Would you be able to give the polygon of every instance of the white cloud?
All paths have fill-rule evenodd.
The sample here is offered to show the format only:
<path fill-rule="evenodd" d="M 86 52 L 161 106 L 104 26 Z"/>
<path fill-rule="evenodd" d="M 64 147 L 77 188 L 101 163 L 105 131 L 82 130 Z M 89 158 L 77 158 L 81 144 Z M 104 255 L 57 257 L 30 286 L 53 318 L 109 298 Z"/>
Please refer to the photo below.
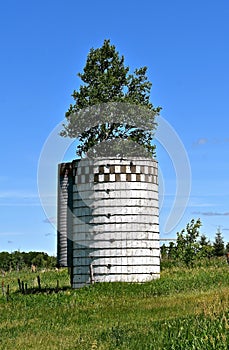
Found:
<path fill-rule="evenodd" d="M 206 216 L 229 216 L 229 212 L 215 212 L 211 211 L 207 212 L 202 212 L 198 211 L 200 212 L 194 212 L 191 214 L 198 214 Z"/>
<path fill-rule="evenodd" d="M 203 137 L 200 138 L 193 142 L 194 147 L 195 146 L 199 146 L 204 145 L 208 143 L 209 144 L 220 144 L 227 143 L 229 142 L 229 138 L 214 138 L 210 139 Z"/>
<path fill-rule="evenodd" d="M 0 191 L 0 206 L 8 207 L 12 206 L 13 207 L 18 206 L 16 207 L 37 206 L 41 206 L 42 204 L 41 203 L 39 194 L 37 193 L 27 191 L 17 190 L 8 190 L 10 191 L 3 190 L 5 191 Z M 46 196 L 41 199 L 47 204 L 45 205 L 53 207 L 56 203 L 56 198 L 55 194 L 47 194 Z"/>
<path fill-rule="evenodd" d="M 38 194 L 36 193 L 31 192 L 27 192 L 15 190 L 9 190 L 7 191 L 0 191 L 0 199 L 9 199 L 7 198 L 17 199 L 21 198 L 22 199 L 35 198 L 39 198 Z"/>
<path fill-rule="evenodd" d="M 0 232 L 0 236 L 21 236 L 25 234 L 21 232 L 12 231 L 8 231 L 10 232 L 2 231 L 4 232 Z"/>
<path fill-rule="evenodd" d="M 202 137 L 203 138 L 200 138 L 193 142 L 195 143 L 192 143 L 196 146 L 197 145 L 198 146 L 199 145 L 203 145 L 209 142 L 210 141 L 206 138 Z"/>
<path fill-rule="evenodd" d="M 212 207 L 216 204 L 212 203 L 199 203 L 193 202 L 191 201 L 188 206 L 193 208 L 195 207 L 199 208 L 197 207 Z"/>

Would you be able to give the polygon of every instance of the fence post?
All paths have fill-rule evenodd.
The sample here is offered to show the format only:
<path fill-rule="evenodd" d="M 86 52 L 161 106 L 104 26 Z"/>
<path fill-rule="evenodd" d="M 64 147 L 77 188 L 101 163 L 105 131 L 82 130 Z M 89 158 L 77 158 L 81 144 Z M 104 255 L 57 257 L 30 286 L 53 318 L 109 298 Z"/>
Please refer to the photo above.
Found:
<path fill-rule="evenodd" d="M 38 285 L 38 289 L 41 290 L 41 286 L 40 277 L 38 274 L 37 279 Z"/>
<path fill-rule="evenodd" d="M 91 284 L 94 284 L 95 280 L 94 282 L 94 275 L 93 266 L 91 263 L 89 267 L 90 271 L 90 280 Z"/>
<path fill-rule="evenodd" d="M 21 291 L 21 282 L 19 278 L 18 279 L 18 284 L 20 293 Z"/>
<path fill-rule="evenodd" d="M 21 285 L 21 290 L 22 294 L 25 294 L 24 283 L 22 280 Z"/>
<path fill-rule="evenodd" d="M 8 302 L 9 298 L 9 293 L 10 295 L 9 289 L 9 285 L 7 285 L 6 299 Z"/>

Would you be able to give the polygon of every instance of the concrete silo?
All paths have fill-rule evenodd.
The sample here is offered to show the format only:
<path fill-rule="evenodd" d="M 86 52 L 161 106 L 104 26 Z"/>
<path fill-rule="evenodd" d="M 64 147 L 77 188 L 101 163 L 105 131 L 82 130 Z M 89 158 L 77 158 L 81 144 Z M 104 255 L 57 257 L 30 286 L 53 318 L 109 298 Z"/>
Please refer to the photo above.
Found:
<path fill-rule="evenodd" d="M 158 185 L 157 163 L 154 159 L 137 157 L 135 158 L 105 158 L 76 160 L 71 163 L 65 163 L 59 166 L 58 214 L 63 213 L 61 207 L 65 205 L 63 220 L 58 219 L 58 224 L 63 228 L 66 221 L 66 231 L 58 229 L 58 261 L 65 260 L 65 265 L 71 267 L 71 282 L 73 288 L 78 288 L 94 282 L 112 282 L 116 281 L 135 282 L 144 282 L 160 277 L 159 222 Z M 69 166 L 71 170 L 66 174 L 66 170 Z M 66 192 L 66 180 L 69 188 Z M 65 181 L 63 181 L 63 173 L 65 173 Z M 62 169 L 62 176 L 59 170 Z M 66 205 L 68 207 L 66 215 Z"/>

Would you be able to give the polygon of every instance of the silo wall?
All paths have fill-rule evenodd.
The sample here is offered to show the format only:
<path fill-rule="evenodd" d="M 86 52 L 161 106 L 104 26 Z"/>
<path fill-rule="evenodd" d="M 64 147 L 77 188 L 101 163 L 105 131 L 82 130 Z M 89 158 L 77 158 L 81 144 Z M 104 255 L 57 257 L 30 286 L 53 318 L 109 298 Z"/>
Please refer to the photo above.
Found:
<path fill-rule="evenodd" d="M 78 288 L 94 282 L 113 282 L 117 281 L 134 282 L 144 282 L 160 277 L 159 228 L 158 175 L 157 163 L 154 159 L 146 158 L 104 158 L 90 160 L 86 159 L 72 163 L 72 210 L 73 216 L 71 220 L 72 224 L 71 231 L 72 242 L 70 264 L 72 268 L 72 288 Z"/>
<path fill-rule="evenodd" d="M 72 264 L 72 247 L 73 243 L 72 238 L 72 218 L 73 220 L 72 211 L 72 204 L 73 196 L 72 198 L 73 184 L 73 179 L 72 168 L 75 161 L 73 162 L 63 163 L 58 165 L 58 172 L 57 191 L 58 195 L 57 200 L 58 200 L 57 207 L 57 263 L 58 267 L 70 267 Z"/>

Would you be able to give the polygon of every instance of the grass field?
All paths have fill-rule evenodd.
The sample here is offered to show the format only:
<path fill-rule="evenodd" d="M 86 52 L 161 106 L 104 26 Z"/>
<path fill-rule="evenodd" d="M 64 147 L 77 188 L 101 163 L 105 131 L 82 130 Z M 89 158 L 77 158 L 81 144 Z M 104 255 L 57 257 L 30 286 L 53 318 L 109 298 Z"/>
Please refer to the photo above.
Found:
<path fill-rule="evenodd" d="M 206 267 L 196 267 L 192 269 L 180 268 L 163 268 L 160 279 L 149 283 L 141 284 L 115 283 L 98 284 L 78 290 L 71 290 L 67 270 L 39 272 L 42 288 L 39 292 L 37 285 L 37 274 L 29 272 L 12 272 L 1 278 L 4 283 L 4 291 L 9 284 L 9 296 L 1 294 L 0 299 L 0 348 L 5 350 L 18 349 L 26 350 L 31 349 L 75 349 L 79 350 L 96 349 L 137 349 L 155 350 L 222 349 L 229 349 L 229 282 L 228 267 L 225 261 L 218 260 Z M 29 286 L 26 295 L 18 291 L 18 278 Z M 59 291 L 55 289 L 59 280 Z"/>

